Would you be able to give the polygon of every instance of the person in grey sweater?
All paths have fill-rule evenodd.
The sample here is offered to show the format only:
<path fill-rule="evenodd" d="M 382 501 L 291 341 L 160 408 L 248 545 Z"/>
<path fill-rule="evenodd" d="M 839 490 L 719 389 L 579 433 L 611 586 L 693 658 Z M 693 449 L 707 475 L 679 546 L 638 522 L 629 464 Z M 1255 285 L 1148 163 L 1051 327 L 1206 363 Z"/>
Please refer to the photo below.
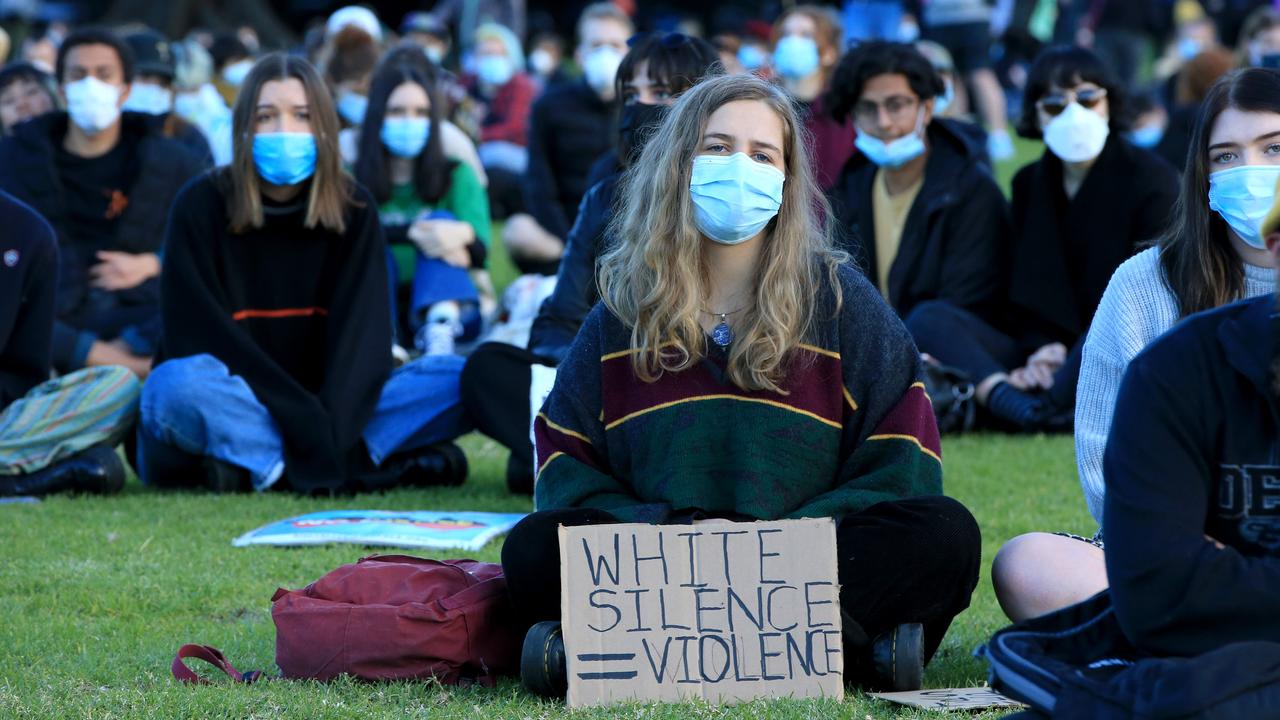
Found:
<path fill-rule="evenodd" d="M 1102 461 L 1121 380 L 1131 360 L 1147 346 L 1189 315 L 1240 300 L 1276 292 L 1275 267 L 1262 239 L 1261 222 L 1273 205 L 1280 176 L 1280 72 L 1255 67 L 1224 76 L 1208 93 L 1196 125 L 1181 192 L 1170 228 L 1156 244 L 1120 265 L 1106 288 L 1085 343 L 1075 412 L 1076 452 L 1080 479 L 1089 510 L 1101 528 L 1092 540 L 1066 534 L 1032 533 L 1015 538 L 1004 545 L 993 563 L 992 578 L 1002 609 L 1016 622 L 1079 602 L 1108 587 L 1101 530 L 1105 483 Z"/>

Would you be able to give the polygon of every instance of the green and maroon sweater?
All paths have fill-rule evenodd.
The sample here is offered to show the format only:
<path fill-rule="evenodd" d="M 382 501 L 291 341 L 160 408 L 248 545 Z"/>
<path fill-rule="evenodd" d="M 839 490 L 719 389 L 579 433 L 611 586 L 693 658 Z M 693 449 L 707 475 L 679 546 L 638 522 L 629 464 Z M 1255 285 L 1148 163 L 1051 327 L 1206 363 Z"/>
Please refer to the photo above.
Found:
<path fill-rule="evenodd" d="M 941 451 L 934 415 L 921 381 L 919 354 L 908 332 L 874 287 L 852 268 L 840 268 L 844 304 L 837 315 L 832 292 L 821 299 L 811 343 L 792 351 L 780 393 L 742 390 L 726 379 L 724 353 L 715 353 L 694 366 L 646 384 L 633 373 L 629 329 L 600 303 L 589 315 L 557 374 L 556 383 L 534 425 L 538 467 L 534 504 L 540 510 L 574 507 L 602 508 L 628 522 L 662 522 L 696 513 L 741 519 L 848 516 L 881 501 L 942 493 Z"/>

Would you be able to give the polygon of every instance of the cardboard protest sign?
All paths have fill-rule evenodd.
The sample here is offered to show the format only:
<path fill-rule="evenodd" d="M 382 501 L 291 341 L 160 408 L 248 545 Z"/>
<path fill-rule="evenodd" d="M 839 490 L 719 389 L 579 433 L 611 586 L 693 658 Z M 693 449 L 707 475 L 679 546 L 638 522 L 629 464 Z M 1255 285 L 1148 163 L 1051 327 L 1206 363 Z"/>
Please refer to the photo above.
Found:
<path fill-rule="evenodd" d="M 714 521 L 688 525 L 617 524 L 560 528 L 563 629 L 569 676 L 568 705 L 574 708 L 633 699 L 670 701 L 694 697 L 720 703 L 762 697 L 843 697 L 843 654 L 835 545 L 835 525 L 829 518 L 748 523 Z"/>
<path fill-rule="evenodd" d="M 1019 708 L 1025 706 L 1021 703 L 1011 699 L 987 687 L 977 688 L 950 688 L 891 693 L 870 693 L 871 697 L 909 706 L 932 710 L 975 710 L 995 708 Z"/>

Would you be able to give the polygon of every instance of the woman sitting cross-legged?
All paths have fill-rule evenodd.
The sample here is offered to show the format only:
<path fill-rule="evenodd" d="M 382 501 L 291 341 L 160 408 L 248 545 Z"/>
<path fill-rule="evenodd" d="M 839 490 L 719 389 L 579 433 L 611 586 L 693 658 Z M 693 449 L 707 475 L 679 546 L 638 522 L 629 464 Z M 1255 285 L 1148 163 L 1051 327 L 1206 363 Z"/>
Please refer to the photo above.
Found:
<path fill-rule="evenodd" d="M 751 75 L 706 78 L 679 98 L 619 185 L 616 242 L 602 257 L 599 278 L 602 302 L 592 310 L 557 373 L 556 384 L 535 424 L 538 476 L 534 491 L 536 511 L 515 527 L 503 547 L 503 564 L 513 601 L 530 624 L 560 620 L 558 526 L 624 522 L 687 523 L 706 516 L 743 521 L 828 516 L 836 521 L 847 680 L 892 687 L 918 686 L 924 663 L 934 654 L 954 616 L 967 607 L 979 573 L 980 537 L 976 522 L 961 504 L 942 495 L 942 470 L 936 424 L 920 379 L 920 357 L 906 330 L 872 285 L 832 247 L 822 199 L 803 149 L 801 122 L 785 92 Z M 527 670 L 525 684 L 544 693 L 562 692 L 556 668 Z M 539 623 L 525 640 L 554 650 L 557 635 Z"/>
<path fill-rule="evenodd" d="M 305 60 L 275 53 L 260 60 L 247 77 L 233 113 L 234 159 L 230 166 L 195 179 L 181 191 L 171 212 L 162 285 L 162 361 L 157 365 L 142 393 L 138 464 L 143 482 L 155 485 L 189 485 L 203 477 L 214 490 L 281 486 L 308 493 L 384 488 L 399 482 L 462 481 L 466 461 L 452 444 L 423 450 L 462 431 L 457 379 L 463 362 L 459 357 L 427 357 L 392 371 L 385 246 L 373 198 L 340 169 L 336 114 L 317 72 Z"/>

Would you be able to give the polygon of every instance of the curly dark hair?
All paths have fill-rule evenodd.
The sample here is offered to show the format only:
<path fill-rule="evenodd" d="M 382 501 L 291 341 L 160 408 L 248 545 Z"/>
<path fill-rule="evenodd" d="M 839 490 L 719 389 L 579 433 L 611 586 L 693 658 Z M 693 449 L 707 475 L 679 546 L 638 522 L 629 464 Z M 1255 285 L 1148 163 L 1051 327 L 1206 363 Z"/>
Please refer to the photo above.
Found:
<path fill-rule="evenodd" d="M 905 76 L 911 89 L 922 101 L 942 95 L 945 91 L 945 83 L 927 58 L 910 44 L 881 41 L 871 41 L 860 44 L 848 52 L 836 67 L 827 99 L 831 115 L 841 123 L 849 116 L 860 97 L 867 82 L 876 75 L 899 74 Z"/>

